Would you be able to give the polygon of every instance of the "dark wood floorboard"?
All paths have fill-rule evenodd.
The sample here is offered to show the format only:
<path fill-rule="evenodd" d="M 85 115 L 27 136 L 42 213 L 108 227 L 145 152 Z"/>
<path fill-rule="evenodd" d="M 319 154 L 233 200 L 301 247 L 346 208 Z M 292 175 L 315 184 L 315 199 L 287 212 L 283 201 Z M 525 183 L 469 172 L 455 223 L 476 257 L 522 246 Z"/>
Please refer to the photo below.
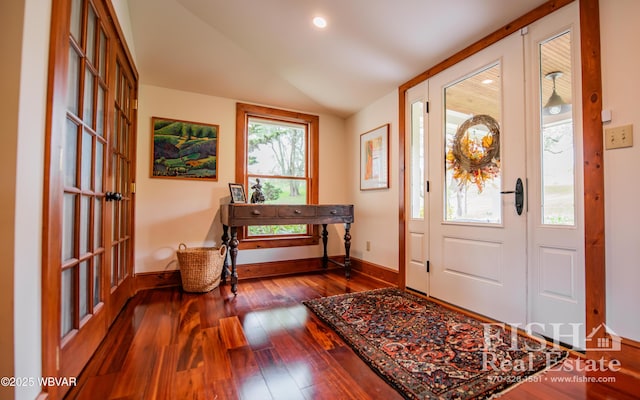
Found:
<path fill-rule="evenodd" d="M 243 399 L 247 400 L 294 399 L 318 400 L 323 399 L 402 399 L 400 395 L 365 364 L 341 339 L 302 304 L 302 300 L 384 287 L 388 285 L 357 273 L 348 282 L 339 270 L 323 273 L 243 281 L 239 283 L 237 297 L 232 296 L 228 285 L 219 287 L 206 294 L 188 294 L 176 288 L 141 291 L 130 301 L 114 323 L 109 334 L 78 379 L 78 385 L 69 392 L 67 399 Z M 570 371 L 546 372 L 537 382 L 524 382 L 503 395 L 501 399 L 610 399 L 623 400 L 638 399 L 639 380 L 615 373 L 616 383 L 584 383 L 585 373 Z M 565 377 L 576 382 L 553 382 L 550 377 Z"/>

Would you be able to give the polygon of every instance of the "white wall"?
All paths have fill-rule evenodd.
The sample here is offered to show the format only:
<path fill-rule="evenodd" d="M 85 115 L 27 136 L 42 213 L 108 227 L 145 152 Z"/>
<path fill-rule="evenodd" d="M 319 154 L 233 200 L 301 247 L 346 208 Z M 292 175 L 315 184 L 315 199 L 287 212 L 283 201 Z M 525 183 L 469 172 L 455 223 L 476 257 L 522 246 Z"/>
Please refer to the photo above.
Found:
<path fill-rule="evenodd" d="M 123 34 L 125 38 L 126 44 L 133 59 L 136 61 L 136 51 L 134 43 L 129 10 L 129 0 L 111 0 L 115 13 L 116 13 L 118 22 L 121 28 Z"/>
<path fill-rule="evenodd" d="M 352 228 L 352 255 L 365 261 L 385 267 L 398 270 L 398 258 L 399 244 L 398 240 L 399 226 L 398 214 L 399 204 L 398 179 L 398 142 L 398 91 L 394 90 L 346 120 L 346 132 L 349 144 L 351 158 L 348 167 L 348 194 L 350 201 L 355 204 L 355 221 Z M 361 191 L 359 179 L 360 173 L 360 135 L 387 123 L 390 124 L 389 151 L 390 184 L 388 189 Z M 370 241 L 370 251 L 366 250 L 366 241 Z"/>
<path fill-rule="evenodd" d="M 0 236 L 2 247 L 0 263 L 0 311 L 3 317 L 0 332 L 0 376 L 31 377 L 41 377 L 41 247 L 45 120 L 49 31 L 51 12 L 51 0 L 25 0 L 2 3 L 0 10 L 1 41 L 0 52 L 3 56 L 2 73 L 0 77 L 0 88 L 3 95 L 0 99 L 0 118 L 3 122 L 3 144 L 0 148 L 0 164 L 2 186 Z M 0 387 L 0 398 L 34 399 L 41 390 L 38 386 L 24 386 L 13 388 Z"/>
<path fill-rule="evenodd" d="M 175 250 L 182 241 L 188 246 L 206 246 L 219 245 L 222 232 L 218 208 L 220 204 L 229 202 L 228 183 L 235 182 L 235 100 L 203 95 L 141 84 L 139 96 L 136 188 L 135 249 L 135 268 L 137 273 L 176 269 Z M 218 151 L 219 173 L 218 182 L 174 179 L 150 178 L 151 158 L 151 120 L 154 116 L 220 125 L 220 131 Z M 346 148 L 343 134 L 344 128 L 342 119 L 320 114 L 320 203 L 346 203 Z M 320 246 L 296 247 L 239 251 L 238 264 L 316 257 L 322 255 Z M 332 226 L 329 239 L 331 255 L 342 254 L 341 239 L 343 232 L 338 226 Z"/>
<path fill-rule="evenodd" d="M 640 103 L 638 96 L 640 89 L 640 76 L 637 69 L 640 64 L 640 47 L 633 41 L 640 37 L 640 25 L 637 20 L 640 13 L 640 2 L 636 0 L 600 1 L 601 40 L 603 91 L 603 108 L 612 110 L 614 120 L 605 127 L 633 124 L 634 132 L 634 147 L 604 151 L 605 184 L 606 284 L 607 323 L 618 335 L 640 341 L 640 321 L 637 308 L 640 303 L 640 230 L 640 186 L 637 181 L 640 171 Z"/>

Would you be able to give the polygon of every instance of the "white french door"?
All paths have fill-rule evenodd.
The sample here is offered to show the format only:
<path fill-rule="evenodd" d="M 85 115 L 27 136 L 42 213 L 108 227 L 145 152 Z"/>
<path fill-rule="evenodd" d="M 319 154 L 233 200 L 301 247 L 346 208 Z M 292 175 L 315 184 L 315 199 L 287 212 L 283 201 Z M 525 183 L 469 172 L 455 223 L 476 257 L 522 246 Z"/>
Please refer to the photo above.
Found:
<path fill-rule="evenodd" d="M 583 348 L 585 332 L 578 329 L 584 324 L 584 249 L 581 118 L 580 93 L 579 56 L 578 7 L 573 3 L 481 51 L 407 91 L 406 106 L 408 181 L 406 198 L 407 220 L 405 254 L 406 286 L 453 304 L 504 322 L 514 323 L 564 343 Z M 425 100 L 430 104 L 422 118 L 416 116 Z M 428 194 L 421 184 L 427 181 L 429 188 Z"/>

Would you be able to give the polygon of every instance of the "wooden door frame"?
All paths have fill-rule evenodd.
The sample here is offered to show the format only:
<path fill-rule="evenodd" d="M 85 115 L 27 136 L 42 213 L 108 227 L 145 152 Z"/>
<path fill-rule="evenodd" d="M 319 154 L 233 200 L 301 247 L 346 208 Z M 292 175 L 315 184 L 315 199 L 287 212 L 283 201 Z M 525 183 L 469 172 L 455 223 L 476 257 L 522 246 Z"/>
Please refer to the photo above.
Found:
<path fill-rule="evenodd" d="M 601 115 L 602 103 L 602 92 L 599 5 L 599 0 L 579 0 L 582 82 L 584 181 L 585 263 L 585 298 L 586 330 L 587 334 L 606 322 L 606 293 L 605 242 L 604 171 Z M 405 248 L 406 244 L 405 231 L 406 218 L 405 203 L 405 190 L 407 183 L 405 148 L 406 120 L 405 122 L 406 91 L 414 86 L 532 23 L 573 2 L 575 0 L 551 0 L 538 7 L 448 58 L 403 84 L 399 88 L 399 250 L 399 286 L 405 289 Z M 608 355 L 611 357 L 630 361 L 625 365 L 637 370 L 640 350 L 636 343 L 630 347 L 623 347 L 629 355 L 622 355 L 625 351 Z"/>
<path fill-rule="evenodd" d="M 44 171 L 42 249 L 41 292 L 41 335 L 42 345 L 41 354 L 42 376 L 59 376 L 60 326 L 60 292 L 61 279 L 59 270 L 60 250 L 61 211 L 62 197 L 60 190 L 62 184 L 62 174 L 56 166 L 60 163 L 61 138 L 64 133 L 64 124 L 66 117 L 66 98 L 68 51 L 68 32 L 70 8 L 70 1 L 52 1 L 47 85 L 45 127 Z M 107 0 L 89 0 L 106 13 L 105 20 L 105 27 L 111 34 L 111 46 L 118 45 L 123 48 L 134 75 L 136 93 L 138 89 L 138 73 L 111 1 Z M 41 388 L 42 392 L 39 398 L 47 398 L 57 399 L 63 394 L 59 387 Z"/>

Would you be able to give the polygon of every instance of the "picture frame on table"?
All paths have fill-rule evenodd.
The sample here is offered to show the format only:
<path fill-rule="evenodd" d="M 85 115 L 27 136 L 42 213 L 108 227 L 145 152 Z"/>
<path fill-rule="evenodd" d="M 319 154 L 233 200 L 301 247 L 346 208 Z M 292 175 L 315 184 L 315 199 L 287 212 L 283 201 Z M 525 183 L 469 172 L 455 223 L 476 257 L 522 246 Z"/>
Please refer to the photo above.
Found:
<path fill-rule="evenodd" d="M 243 185 L 238 183 L 229 183 L 229 188 L 231 196 L 231 203 L 245 203 L 247 202 L 245 190 Z"/>

